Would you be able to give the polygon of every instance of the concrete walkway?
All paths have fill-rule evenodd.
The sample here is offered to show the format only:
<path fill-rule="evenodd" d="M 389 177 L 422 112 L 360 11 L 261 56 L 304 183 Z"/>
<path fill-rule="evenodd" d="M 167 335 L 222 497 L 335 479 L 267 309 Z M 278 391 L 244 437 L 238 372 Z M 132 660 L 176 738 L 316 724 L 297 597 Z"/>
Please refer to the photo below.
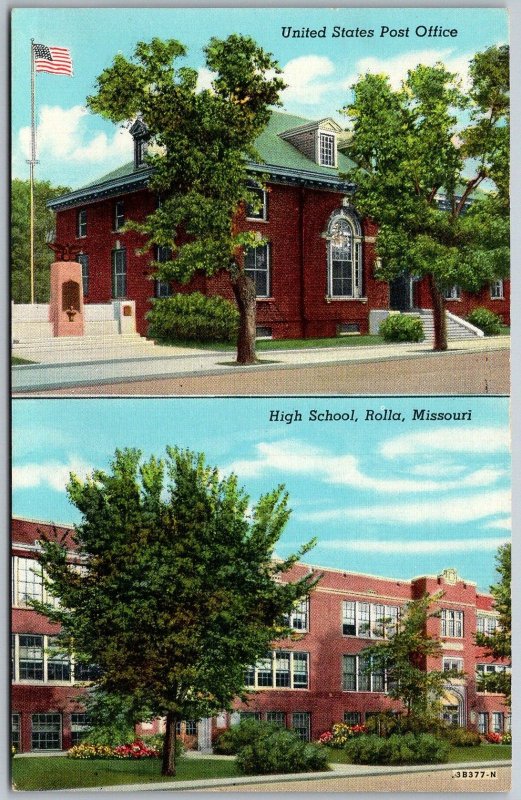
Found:
<path fill-rule="evenodd" d="M 238 790 L 251 791 L 279 791 L 282 784 L 319 781 L 325 785 L 324 791 L 338 791 L 335 785 L 330 783 L 349 778 L 356 779 L 404 775 L 421 777 L 421 773 L 436 773 L 457 770 L 487 770 L 511 767 L 511 761 L 491 761 L 460 764 L 428 765 L 391 767 L 387 766 L 373 766 L 338 764 L 332 764 L 330 772 L 322 772 L 222 778 L 190 781 L 169 781 L 141 784 L 113 785 L 106 787 L 91 787 L 87 789 L 79 789 L 67 790 L 76 792 L 87 791 L 113 792 L 154 791 L 183 791 L 218 790 L 222 787 L 234 787 Z M 458 791 L 464 791 L 467 789 L 459 783 Z"/>
<path fill-rule="evenodd" d="M 145 357 L 109 358 L 71 362 L 20 365 L 12 367 L 12 392 L 21 392 L 35 390 L 48 390 L 68 387 L 122 383 L 158 378 L 164 379 L 176 377 L 265 372 L 271 370 L 296 368 L 315 365 L 378 362 L 402 358 L 437 357 L 430 344 L 395 344 L 397 345 L 354 346 L 265 351 L 259 353 L 260 363 L 245 368 L 234 365 L 235 354 L 231 352 L 200 350 L 185 350 L 180 352 L 174 348 L 152 347 Z M 487 337 L 449 343 L 449 353 L 486 353 L 491 351 L 508 349 L 510 345 L 510 336 Z M 259 375 L 259 387 L 263 381 Z"/>

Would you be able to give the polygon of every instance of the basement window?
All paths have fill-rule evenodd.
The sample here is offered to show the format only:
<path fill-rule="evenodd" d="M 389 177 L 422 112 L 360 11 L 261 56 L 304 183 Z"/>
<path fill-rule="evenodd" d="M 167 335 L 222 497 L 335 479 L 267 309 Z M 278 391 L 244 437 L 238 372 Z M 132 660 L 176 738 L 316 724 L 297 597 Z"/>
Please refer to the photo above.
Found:
<path fill-rule="evenodd" d="M 264 326 L 256 326 L 256 340 L 269 340 L 273 338 L 272 332 L 272 328 Z"/>
<path fill-rule="evenodd" d="M 357 323 L 341 323 L 337 325 L 337 336 L 349 336 L 360 335 L 360 325 Z"/>

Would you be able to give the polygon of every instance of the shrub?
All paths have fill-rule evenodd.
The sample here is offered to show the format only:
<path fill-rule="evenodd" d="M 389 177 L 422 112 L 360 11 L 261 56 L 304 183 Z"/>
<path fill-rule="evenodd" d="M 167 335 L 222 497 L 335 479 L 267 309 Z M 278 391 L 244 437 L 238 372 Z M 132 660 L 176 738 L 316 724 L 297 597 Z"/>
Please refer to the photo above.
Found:
<path fill-rule="evenodd" d="M 274 730 L 264 732 L 247 745 L 240 749 L 237 755 L 237 764 L 239 771 L 245 774 L 267 774 L 324 771 L 329 769 L 327 762 L 327 750 L 319 745 L 304 742 L 292 731 L 278 727 Z"/>
<path fill-rule="evenodd" d="M 107 745 L 91 744 L 83 742 L 82 743 L 71 748 L 67 752 L 67 757 L 77 759 L 102 759 L 113 758 L 113 748 Z"/>
<path fill-rule="evenodd" d="M 237 338 L 239 313 L 235 305 L 230 301 L 218 296 L 208 297 L 198 292 L 186 294 L 176 294 L 170 297 L 154 299 L 151 311 L 146 315 L 149 322 L 149 337 L 166 341 L 181 340 L 210 342 L 215 341 L 232 342 Z"/>
<path fill-rule="evenodd" d="M 511 745 L 512 743 L 512 735 L 510 731 L 508 731 L 502 734 L 502 744 Z"/>
<path fill-rule="evenodd" d="M 479 746 L 481 743 L 481 737 L 475 730 L 466 728 L 449 728 L 446 735 L 451 745 L 458 747 Z"/>
<path fill-rule="evenodd" d="M 213 749 L 215 754 L 228 755 L 234 755 L 238 753 L 240 749 L 247 745 L 251 744 L 259 737 L 281 729 L 276 723 L 271 723 L 250 719 L 246 719 L 225 731 L 216 739 Z"/>
<path fill-rule="evenodd" d="M 160 758 L 160 752 L 158 749 L 147 746 L 142 740 L 138 739 L 129 744 L 121 745 L 113 749 L 113 755 L 117 758 L 139 759 L 148 758 Z"/>
<path fill-rule="evenodd" d="M 386 342 L 421 342 L 425 338 L 423 326 L 422 322 L 419 316 L 413 316 L 397 314 L 391 314 L 379 325 L 379 332 Z"/>
<path fill-rule="evenodd" d="M 485 336 L 491 336 L 500 334 L 501 332 L 502 319 L 491 311 L 482 307 L 478 307 L 471 312 L 467 317 L 467 321 L 476 327 L 482 330 Z"/>
<path fill-rule="evenodd" d="M 82 740 L 82 744 L 88 744 L 111 747 L 125 744 L 134 741 L 135 737 L 135 732 L 133 726 L 120 724 L 115 725 L 97 726 L 91 728 Z"/>
<path fill-rule="evenodd" d="M 346 750 L 353 763 L 362 764 L 384 764 L 389 765 L 443 763 L 447 762 L 450 746 L 447 742 L 429 734 L 418 734 L 408 733 L 404 735 L 393 734 L 387 738 L 371 735 L 356 737 L 350 740 L 346 746 Z"/>

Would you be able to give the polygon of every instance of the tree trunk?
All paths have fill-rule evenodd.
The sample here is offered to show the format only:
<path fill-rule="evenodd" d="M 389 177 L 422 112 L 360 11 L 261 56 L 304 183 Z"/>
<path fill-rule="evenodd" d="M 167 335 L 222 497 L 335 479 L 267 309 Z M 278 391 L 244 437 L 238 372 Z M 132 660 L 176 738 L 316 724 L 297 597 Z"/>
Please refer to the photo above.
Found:
<path fill-rule="evenodd" d="M 437 287 L 433 276 L 429 274 L 428 281 L 432 305 L 434 332 L 434 340 L 433 351 L 445 351 L 448 349 L 447 338 L 447 331 L 445 307 L 443 296 Z"/>
<path fill-rule="evenodd" d="M 166 719 L 166 727 L 162 757 L 162 767 L 161 774 L 165 776 L 176 776 L 176 743 L 177 733 L 176 729 L 177 719 L 177 715 L 173 712 L 168 712 Z"/>
<path fill-rule="evenodd" d="M 239 321 L 239 328 L 237 344 L 237 363 L 244 365 L 252 364 L 256 363 L 255 339 L 256 337 L 256 296 L 255 285 L 249 276 L 241 269 L 237 276 L 232 282 L 232 286 L 239 311 L 240 316 Z"/>

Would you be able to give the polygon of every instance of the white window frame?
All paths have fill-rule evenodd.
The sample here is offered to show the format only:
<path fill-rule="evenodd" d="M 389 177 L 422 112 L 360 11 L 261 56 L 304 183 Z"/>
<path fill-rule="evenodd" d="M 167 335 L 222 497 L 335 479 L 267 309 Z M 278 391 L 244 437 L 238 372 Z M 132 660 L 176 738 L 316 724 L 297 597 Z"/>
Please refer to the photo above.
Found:
<path fill-rule="evenodd" d="M 477 721 L 478 732 L 482 735 L 486 735 L 489 731 L 489 712 L 480 711 L 478 714 L 478 723 Z"/>
<path fill-rule="evenodd" d="M 58 751 L 62 750 L 63 736 L 63 721 L 61 713 L 52 711 L 36 713 L 31 714 L 31 752 L 41 752 Z M 46 747 L 42 748 L 34 747 L 34 741 L 33 736 L 35 732 L 34 730 L 35 720 L 36 717 L 50 717 L 59 718 L 58 747 Z M 45 724 L 43 720 L 38 724 Z M 40 733 L 45 733 L 45 731 L 40 731 Z M 55 731 L 47 731 L 51 733 Z"/>
<path fill-rule="evenodd" d="M 89 255 L 85 253 L 81 252 L 78 255 L 78 261 L 81 265 L 82 281 L 82 288 L 84 297 L 89 294 Z"/>
<path fill-rule="evenodd" d="M 82 208 L 77 211 L 77 220 L 76 218 L 77 227 L 76 232 L 77 238 L 85 238 L 87 235 L 87 208 Z"/>
<path fill-rule="evenodd" d="M 306 742 L 310 741 L 311 721 L 311 713 L 307 711 L 295 711 L 291 713 L 291 729 L 294 730 L 301 740 Z"/>
<path fill-rule="evenodd" d="M 124 200 L 116 200 L 114 206 L 114 231 L 116 232 L 121 230 L 125 223 L 125 205 Z"/>
<path fill-rule="evenodd" d="M 308 598 L 304 598 L 296 603 L 294 608 L 290 614 L 285 616 L 284 620 L 286 625 L 296 631 L 304 632 L 308 632 L 309 628 L 309 602 Z"/>
<path fill-rule="evenodd" d="M 257 184 L 253 181 L 248 181 L 248 190 L 257 195 L 261 200 L 261 205 L 257 213 L 252 212 L 250 203 L 246 205 L 245 212 L 246 220 L 260 222 L 268 222 L 268 194 L 266 188 Z M 262 199 L 260 197 L 262 193 Z"/>
<path fill-rule="evenodd" d="M 504 733 L 504 712 L 492 711 L 490 717 L 490 726 L 489 731 L 496 733 Z"/>
<path fill-rule="evenodd" d="M 476 628 L 477 632 L 486 635 L 493 635 L 499 627 L 499 621 L 497 617 L 486 615 L 478 614 L 476 621 Z"/>
<path fill-rule="evenodd" d="M 12 605 L 17 608 L 29 608 L 25 598 L 30 596 L 22 592 L 22 587 L 23 583 L 27 584 L 27 580 L 22 583 L 22 576 L 25 571 L 33 571 L 35 578 L 39 573 L 41 576 L 41 581 L 34 580 L 33 585 L 41 585 L 41 591 L 36 598 L 34 595 L 33 598 L 41 602 L 47 603 L 55 607 L 59 607 L 59 601 L 44 587 L 44 575 L 43 570 L 38 560 L 32 557 L 12 556 Z"/>
<path fill-rule="evenodd" d="M 460 610 L 450 609 L 442 609 L 441 618 L 441 636 L 448 638 L 464 638 L 464 612 Z"/>
<path fill-rule="evenodd" d="M 459 300 L 461 299 L 461 287 L 457 285 L 454 285 L 443 291 L 443 295 L 444 299 L 448 301 Z"/>
<path fill-rule="evenodd" d="M 443 657 L 442 668 L 443 671 L 448 671 L 453 669 L 459 672 L 463 672 L 464 663 L 463 658 L 459 657 L 447 656 Z"/>
<path fill-rule="evenodd" d="M 365 601 L 344 600 L 342 604 L 342 632 L 344 636 L 368 639 L 384 639 L 391 638 L 397 630 L 400 618 L 401 606 L 387 605 L 380 603 L 372 603 Z M 354 633 L 346 633 L 347 625 L 352 629 L 354 624 Z M 382 624 L 387 619 L 393 621 Z"/>
<path fill-rule="evenodd" d="M 264 242 L 256 247 L 247 249 L 244 254 L 244 270 L 254 282 L 257 298 L 269 298 L 271 295 L 271 247 L 268 242 Z M 257 273 L 261 274 L 266 273 L 266 288 L 265 293 L 258 293 L 258 286 L 256 278 Z M 263 250 L 265 253 L 265 259 L 266 269 L 257 267 L 257 252 Z M 252 257 L 254 262 L 253 266 L 247 266 L 247 260 Z"/>
<path fill-rule="evenodd" d="M 69 679 L 61 680 L 48 679 L 49 669 L 48 671 L 49 662 L 52 662 L 53 641 L 56 637 L 55 636 L 29 632 L 12 633 L 13 672 L 12 681 L 15 684 L 43 686 L 41 685 L 58 686 L 69 686 L 77 684 L 82 685 L 92 681 L 75 679 L 75 671 L 77 664 L 75 663 L 74 654 L 68 656 L 63 655 L 63 661 L 67 658 L 69 665 Z M 25 636 L 38 637 L 42 643 L 42 678 L 20 678 L 20 638 Z"/>
<path fill-rule="evenodd" d="M 490 284 L 490 298 L 493 300 L 504 300 L 504 284 L 503 279 L 498 279 Z"/>
<path fill-rule="evenodd" d="M 491 674 L 510 673 L 512 668 L 507 665 L 490 663 L 477 663 L 476 666 L 476 674 L 479 675 L 480 673 L 484 675 Z"/>
<path fill-rule="evenodd" d="M 272 651 L 258 661 L 256 665 L 248 670 L 249 681 L 245 684 L 247 689 L 261 690 L 265 689 L 281 691 L 294 690 L 309 690 L 310 674 L 309 653 L 304 651 L 292 651 L 281 648 Z M 281 665 L 287 658 L 288 664 L 288 685 L 277 685 L 277 673 L 282 674 Z M 300 668 L 305 664 L 305 669 Z M 301 677 L 306 676 L 304 681 Z M 279 676 L 279 684 L 281 679 Z"/>
<path fill-rule="evenodd" d="M 127 253 L 126 248 L 114 248 L 111 252 L 111 266 L 112 288 L 113 299 L 125 299 L 127 295 L 128 266 L 127 261 Z"/>
<path fill-rule="evenodd" d="M 327 131 L 319 129 L 317 133 L 317 163 L 322 166 L 333 167 L 333 168 L 337 166 L 337 151 L 336 134 L 331 131 Z"/>
<path fill-rule="evenodd" d="M 352 300 L 361 299 L 363 295 L 363 269 L 362 246 L 362 234 L 359 221 L 344 209 L 340 209 L 331 215 L 325 237 L 327 241 L 327 298 L 335 300 Z M 351 286 L 350 290 L 340 294 L 335 294 L 335 283 L 339 280 Z M 335 276 L 335 265 L 340 265 L 341 275 Z M 342 251 L 346 252 L 345 257 L 341 257 Z"/>

